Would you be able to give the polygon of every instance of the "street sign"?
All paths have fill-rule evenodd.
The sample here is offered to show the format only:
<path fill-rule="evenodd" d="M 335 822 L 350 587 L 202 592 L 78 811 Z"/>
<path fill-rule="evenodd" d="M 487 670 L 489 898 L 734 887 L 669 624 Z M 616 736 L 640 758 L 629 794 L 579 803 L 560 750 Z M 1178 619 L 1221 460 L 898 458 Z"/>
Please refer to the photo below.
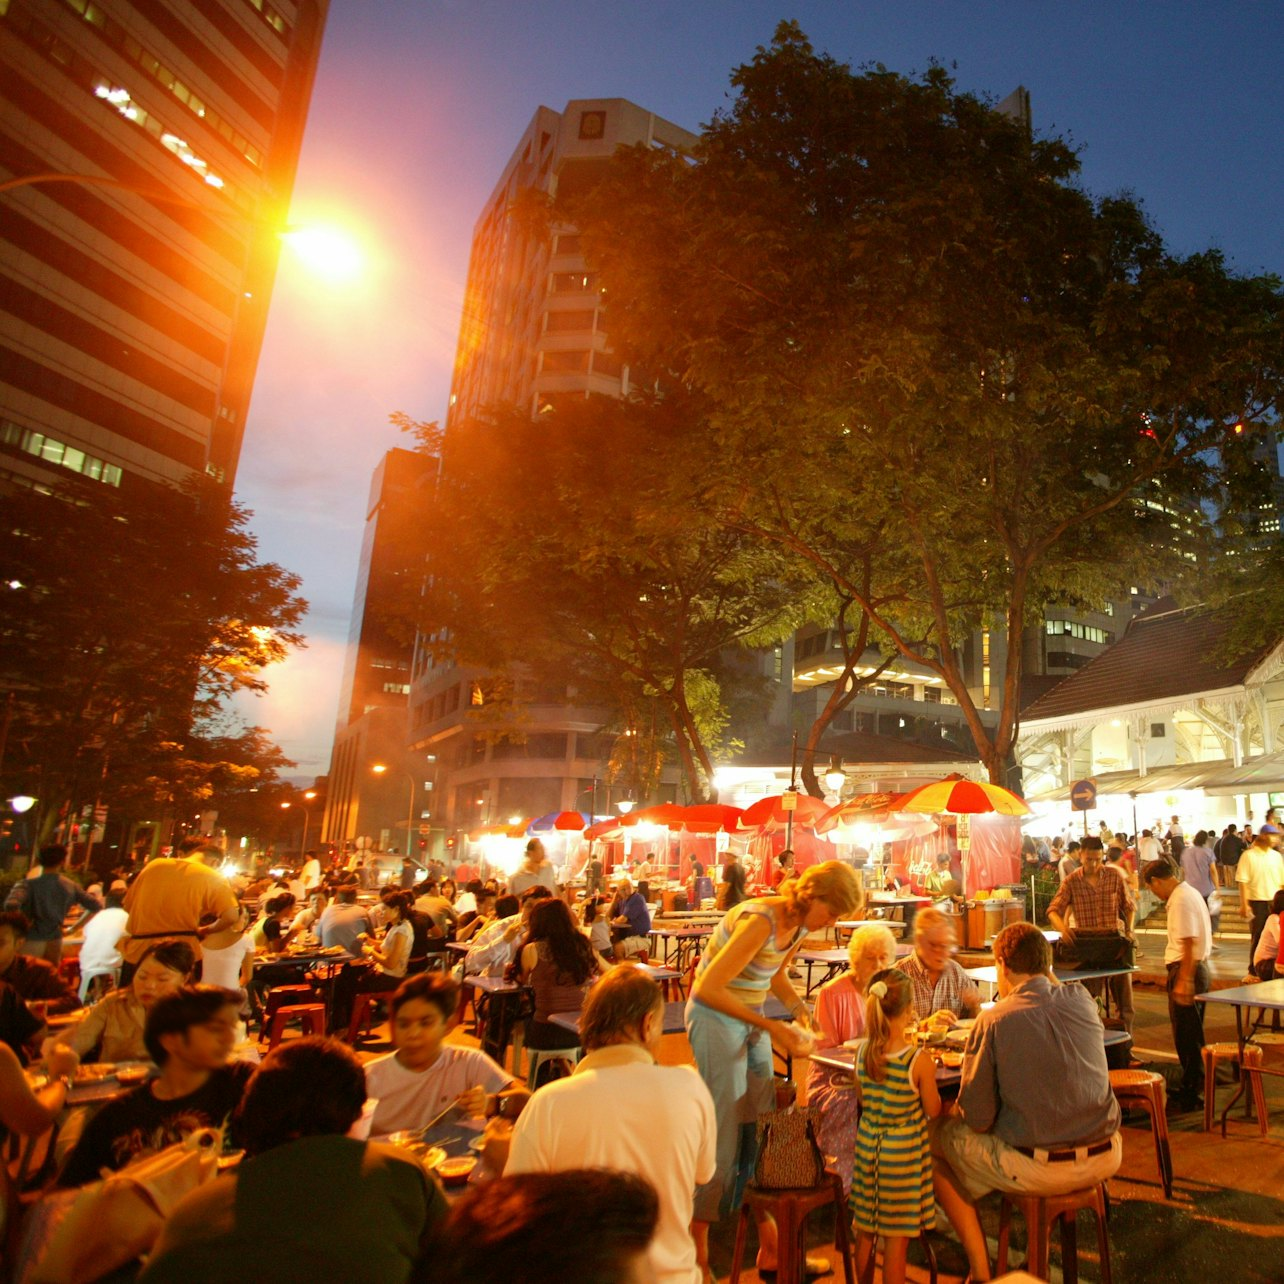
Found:
<path fill-rule="evenodd" d="M 430 826 L 425 823 L 419 825 L 418 832 L 421 837 L 427 837 L 430 832 Z"/>
<path fill-rule="evenodd" d="M 1075 781 L 1070 790 L 1070 798 L 1073 809 L 1086 812 L 1094 808 L 1097 795 L 1097 786 L 1094 780 L 1090 779 Z"/>

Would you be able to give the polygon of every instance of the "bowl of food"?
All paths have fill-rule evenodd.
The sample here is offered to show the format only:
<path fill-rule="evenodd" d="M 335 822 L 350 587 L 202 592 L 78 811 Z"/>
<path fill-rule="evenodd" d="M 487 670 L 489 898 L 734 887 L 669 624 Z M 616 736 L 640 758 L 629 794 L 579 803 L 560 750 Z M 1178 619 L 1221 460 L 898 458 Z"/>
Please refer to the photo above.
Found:
<path fill-rule="evenodd" d="M 476 1156 L 461 1156 L 444 1159 L 436 1165 L 436 1171 L 444 1186 L 459 1186 L 466 1183 L 476 1167 L 477 1161 Z"/>
<path fill-rule="evenodd" d="M 124 1086 L 133 1086 L 145 1082 L 150 1076 L 150 1067 L 145 1063 L 121 1063 L 116 1067 L 115 1076 L 117 1082 Z"/>
<path fill-rule="evenodd" d="M 941 1055 L 941 1064 L 947 1068 L 954 1069 L 961 1067 L 963 1060 L 963 1053 L 960 1051 L 954 1051 L 946 1050 Z"/>

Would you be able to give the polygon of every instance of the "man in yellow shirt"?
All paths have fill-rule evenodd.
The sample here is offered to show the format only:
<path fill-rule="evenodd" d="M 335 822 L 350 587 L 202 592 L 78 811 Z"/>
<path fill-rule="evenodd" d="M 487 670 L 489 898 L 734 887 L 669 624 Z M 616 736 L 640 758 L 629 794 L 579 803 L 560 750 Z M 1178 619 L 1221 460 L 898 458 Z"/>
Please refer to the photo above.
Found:
<path fill-rule="evenodd" d="M 160 939 L 181 939 L 190 944 L 199 959 L 201 938 L 234 925 L 239 917 L 239 903 L 228 881 L 206 862 L 221 859 L 223 853 L 206 839 L 195 837 L 180 841 L 175 858 L 159 858 L 146 865 L 128 891 L 123 906 L 128 911 L 127 936 L 121 947 L 123 958 L 121 985 L 127 984 L 144 953 Z M 215 921 L 201 927 L 201 920 L 212 915 Z"/>

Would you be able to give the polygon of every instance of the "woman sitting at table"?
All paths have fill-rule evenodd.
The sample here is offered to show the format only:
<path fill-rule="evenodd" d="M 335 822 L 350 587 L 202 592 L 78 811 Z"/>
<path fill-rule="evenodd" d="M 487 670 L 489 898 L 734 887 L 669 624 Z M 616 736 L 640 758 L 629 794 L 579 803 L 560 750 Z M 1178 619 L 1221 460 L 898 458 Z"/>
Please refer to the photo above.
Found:
<path fill-rule="evenodd" d="M 896 940 L 888 927 L 870 924 L 855 930 L 848 944 L 850 969 L 825 985 L 817 993 L 813 1021 L 818 1028 L 817 1049 L 835 1048 L 865 1036 L 866 986 L 875 973 L 895 966 Z M 808 1082 L 808 1103 L 822 1109 L 819 1140 L 824 1154 L 836 1156 L 845 1194 L 850 1193 L 853 1172 L 854 1150 L 859 1114 L 859 1099 L 852 1083 L 852 1072 L 811 1064 Z"/>
<path fill-rule="evenodd" d="M 697 1191 L 692 1229 L 700 1265 L 707 1271 L 709 1223 L 732 1215 L 739 1207 L 757 1156 L 756 1116 L 775 1106 L 772 1042 L 790 1056 L 805 1056 L 815 1045 L 804 1023 L 809 1020 L 807 1008 L 788 980 L 787 967 L 805 938 L 852 914 L 862 903 L 862 890 L 853 869 L 836 860 L 808 867 L 799 878 L 781 884 L 778 894 L 744 901 L 726 914 L 713 932 L 698 965 L 686 1011 L 687 1029 L 698 1070 L 713 1096 L 717 1120 L 717 1174 Z M 774 1219 L 764 1215 L 759 1222 L 758 1271 L 777 1268 L 777 1233 Z M 799 1024 L 772 1020 L 762 1012 L 768 992 L 782 1003 Z"/>
<path fill-rule="evenodd" d="M 285 920 L 291 917 L 296 903 L 295 897 L 290 892 L 282 892 L 271 897 L 265 902 L 262 915 L 251 930 L 251 937 L 256 951 L 271 954 L 282 953 L 289 941 Z"/>
<path fill-rule="evenodd" d="M 1282 973 L 1276 960 L 1284 951 L 1281 939 L 1281 917 L 1284 913 L 1284 888 L 1275 892 L 1270 907 L 1270 912 L 1266 920 L 1253 957 L 1252 972 L 1261 982 L 1275 979 Z"/>
<path fill-rule="evenodd" d="M 577 1033 L 552 1023 L 551 1017 L 557 1013 L 579 1013 L 590 984 L 602 971 L 602 964 L 586 937 L 579 931 L 565 902 L 555 899 L 538 901 L 531 913 L 526 938 L 518 956 L 519 976 L 534 992 L 535 1011 L 526 1031 L 526 1047 L 537 1049 L 559 1049 L 579 1046 Z"/>
<path fill-rule="evenodd" d="M 358 987 L 359 991 L 395 991 L 405 977 L 411 956 L 414 934 L 407 912 L 407 900 L 399 890 L 389 890 L 382 894 L 381 899 L 386 927 L 383 937 L 378 943 L 365 933 L 360 934 L 357 939 L 362 942 L 362 954 L 376 965 L 374 971 L 361 981 Z"/>
<path fill-rule="evenodd" d="M 168 940 L 152 945 L 142 957 L 128 986 L 111 992 L 89 1009 L 82 1021 L 54 1035 L 54 1041 L 72 1047 L 83 1060 L 96 1051 L 98 1059 L 107 1063 L 150 1059 L 144 1040 L 144 1031 L 148 1012 L 157 1000 L 176 991 L 188 981 L 196 962 L 192 947 L 184 941 Z"/>

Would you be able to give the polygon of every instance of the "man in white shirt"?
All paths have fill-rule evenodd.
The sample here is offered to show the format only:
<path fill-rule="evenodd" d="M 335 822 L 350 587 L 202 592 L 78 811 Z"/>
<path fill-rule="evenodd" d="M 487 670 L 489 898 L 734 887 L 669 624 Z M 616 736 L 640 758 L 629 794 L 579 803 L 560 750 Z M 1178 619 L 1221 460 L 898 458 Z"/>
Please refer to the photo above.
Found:
<path fill-rule="evenodd" d="M 1274 825 L 1264 824 L 1240 857 L 1235 869 L 1235 875 L 1243 916 L 1250 920 L 1249 965 L 1251 969 L 1259 939 L 1270 911 L 1270 904 L 1276 891 L 1284 886 L 1284 860 L 1276 846 L 1280 831 Z"/>
<path fill-rule="evenodd" d="M 80 953 L 81 987 L 82 1003 L 88 988 L 88 982 L 94 975 L 101 976 L 115 972 L 121 965 L 123 959 L 118 945 L 125 932 L 128 915 L 122 906 L 128 888 L 121 879 L 111 884 L 107 894 L 106 907 L 88 920 L 83 931 L 83 942 Z"/>
<path fill-rule="evenodd" d="M 1165 953 L 1169 1013 L 1175 1048 L 1182 1067 L 1181 1087 L 1170 1095 L 1170 1103 L 1176 1111 L 1202 1108 L 1201 1089 L 1203 1085 L 1202 1050 L 1204 1042 L 1202 1006 L 1194 997 L 1209 990 L 1211 981 L 1208 962 L 1212 946 L 1212 923 L 1204 898 L 1193 887 L 1178 881 L 1176 868 L 1168 861 L 1162 859 L 1148 865 L 1143 872 L 1144 883 L 1166 904 L 1167 938 Z"/>
<path fill-rule="evenodd" d="M 371 1136 L 381 1139 L 398 1130 L 421 1130 L 452 1106 L 456 1108 L 448 1127 L 480 1131 L 488 1114 L 506 1113 L 509 1102 L 518 1109 L 528 1095 L 495 1061 L 476 1049 L 444 1043 L 459 1002 L 459 985 L 443 975 L 422 973 L 407 980 L 390 999 L 390 1023 L 395 1052 L 368 1062 L 365 1067 L 368 1096 L 378 1101 L 372 1121 Z"/>
<path fill-rule="evenodd" d="M 299 878 L 303 885 L 306 894 L 310 894 L 321 885 L 323 878 L 321 864 L 314 851 L 308 851 L 305 855 L 305 859 L 299 874 Z"/>
<path fill-rule="evenodd" d="M 659 986 L 637 968 L 626 965 L 612 969 L 591 991 L 581 1014 L 580 1029 L 585 1055 L 570 1078 L 547 1084 L 529 1101 L 513 1132 L 504 1175 L 597 1167 L 624 1171 L 646 1178 L 659 1194 L 660 1221 L 648 1253 L 656 1280 L 679 1284 L 700 1284 L 703 1275 L 690 1229 L 695 1187 L 713 1178 L 716 1164 L 716 1125 L 712 1097 L 692 1065 L 663 1066 L 656 1063 L 663 1031 L 664 1005 Z"/>
<path fill-rule="evenodd" d="M 1145 828 L 1137 842 L 1137 853 L 1139 862 L 1142 867 L 1160 858 L 1160 844 L 1158 839 L 1154 837 L 1152 830 Z"/>

